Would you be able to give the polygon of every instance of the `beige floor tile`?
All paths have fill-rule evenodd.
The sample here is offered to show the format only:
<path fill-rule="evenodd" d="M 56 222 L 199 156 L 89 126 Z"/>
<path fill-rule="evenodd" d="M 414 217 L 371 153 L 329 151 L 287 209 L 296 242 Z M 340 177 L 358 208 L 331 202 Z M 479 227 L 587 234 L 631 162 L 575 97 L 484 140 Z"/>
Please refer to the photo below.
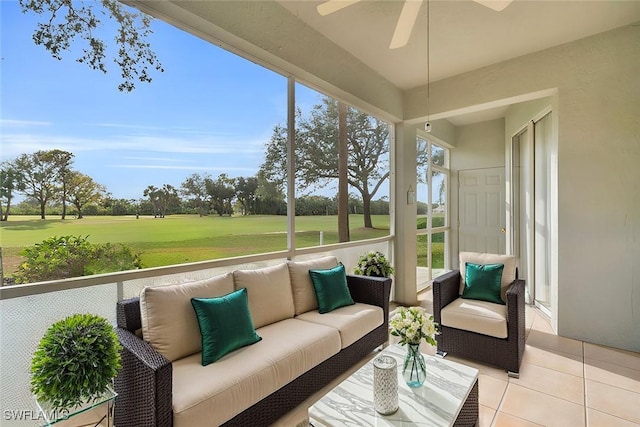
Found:
<path fill-rule="evenodd" d="M 586 359 L 584 364 L 585 378 L 610 385 L 628 390 L 636 393 L 640 393 L 640 370 L 631 369 L 623 366 L 613 364 L 598 360 L 590 359 Z"/>
<path fill-rule="evenodd" d="M 479 370 L 480 374 L 484 374 L 495 378 L 500 380 L 507 381 L 507 374 L 505 370 L 495 367 L 491 365 L 487 365 L 473 360 L 460 357 L 453 355 L 448 354 L 445 360 L 449 360 L 473 367 Z"/>
<path fill-rule="evenodd" d="M 577 404 L 584 405 L 584 391 L 583 378 L 535 365 L 523 364 L 521 366 L 519 379 L 509 378 L 509 383 L 517 385 L 548 394 L 552 396 L 567 400 Z"/>
<path fill-rule="evenodd" d="M 527 338 L 526 343 L 533 347 L 553 350 L 564 353 L 575 355 L 582 357 L 583 355 L 583 342 L 563 337 L 550 333 L 532 329 Z"/>
<path fill-rule="evenodd" d="M 640 370 L 640 353 L 627 351 L 588 343 L 584 343 L 585 359 L 594 359 L 626 367 L 631 369 Z"/>
<path fill-rule="evenodd" d="M 640 424 L 631 422 L 623 419 L 588 408 L 587 411 L 587 427 L 639 427 Z"/>
<path fill-rule="evenodd" d="M 587 407 L 631 421 L 636 423 L 640 423 L 640 393 L 636 393 L 620 388 L 587 379 L 586 382 L 586 397 Z"/>
<path fill-rule="evenodd" d="M 494 417 L 496 413 L 496 410 L 480 404 L 479 409 L 479 427 L 491 427 Z"/>
<path fill-rule="evenodd" d="M 585 425 L 585 417 L 584 406 L 577 404 L 511 383 L 508 386 L 499 411 L 527 421 L 550 427 L 582 426 Z"/>
<path fill-rule="evenodd" d="M 500 412 L 498 412 L 494 420 L 492 427 L 538 427 L 543 425 L 535 423 Z"/>
<path fill-rule="evenodd" d="M 536 314 L 531 329 L 534 330 L 546 333 L 553 335 L 556 335 L 555 331 L 551 327 L 549 319 L 544 315 L 537 310 L 535 310 Z"/>
<path fill-rule="evenodd" d="M 486 406 L 492 409 L 498 409 L 507 387 L 508 381 L 497 379 L 491 376 L 484 374 L 479 374 L 479 401 L 480 405 Z"/>
<path fill-rule="evenodd" d="M 527 331 L 527 332 L 532 328 L 534 321 L 536 317 L 536 309 L 531 306 L 527 305 L 525 307 L 525 327 Z"/>
<path fill-rule="evenodd" d="M 535 347 L 531 345 L 526 345 L 525 351 L 523 357 L 522 364 L 530 364 L 539 366 L 576 376 L 582 377 L 584 369 L 582 361 L 582 356 L 567 353 L 563 353 L 555 350 Z"/>

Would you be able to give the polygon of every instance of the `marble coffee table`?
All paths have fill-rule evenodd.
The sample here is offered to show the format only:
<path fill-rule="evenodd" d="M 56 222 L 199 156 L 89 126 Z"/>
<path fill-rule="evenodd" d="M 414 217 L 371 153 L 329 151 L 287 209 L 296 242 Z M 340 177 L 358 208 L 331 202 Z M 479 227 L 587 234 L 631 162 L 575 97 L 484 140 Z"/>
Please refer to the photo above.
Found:
<path fill-rule="evenodd" d="M 432 356 L 425 356 L 427 368 L 427 378 L 423 386 L 418 388 L 409 388 L 402 378 L 401 369 L 406 349 L 398 345 L 391 345 L 382 353 L 394 357 L 398 364 L 399 408 L 395 414 L 383 416 L 375 411 L 373 403 L 373 359 L 329 392 L 309 408 L 309 423 L 314 427 L 367 426 L 475 426 L 478 422 L 478 369 Z"/>

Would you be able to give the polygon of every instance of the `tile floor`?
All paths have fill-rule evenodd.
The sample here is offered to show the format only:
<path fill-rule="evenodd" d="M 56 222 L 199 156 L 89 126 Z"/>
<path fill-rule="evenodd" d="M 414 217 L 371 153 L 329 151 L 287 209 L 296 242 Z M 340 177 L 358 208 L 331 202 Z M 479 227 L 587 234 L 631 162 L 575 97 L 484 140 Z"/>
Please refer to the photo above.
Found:
<path fill-rule="evenodd" d="M 535 308 L 527 307 L 526 315 L 527 327 L 527 345 L 521 367 L 519 379 L 509 378 L 503 370 L 452 356 L 446 358 L 479 368 L 480 427 L 558 426 L 563 427 L 585 426 L 620 427 L 640 426 L 640 354 L 595 345 L 558 336 L 553 331 L 544 315 Z M 306 409 L 334 385 L 329 386 L 313 396 L 279 421 L 275 426 L 282 427 L 295 426 L 306 417 Z M 421 303 L 430 311 L 431 305 L 429 292 L 420 294 Z M 424 344 L 423 353 L 434 354 L 434 348 Z"/>

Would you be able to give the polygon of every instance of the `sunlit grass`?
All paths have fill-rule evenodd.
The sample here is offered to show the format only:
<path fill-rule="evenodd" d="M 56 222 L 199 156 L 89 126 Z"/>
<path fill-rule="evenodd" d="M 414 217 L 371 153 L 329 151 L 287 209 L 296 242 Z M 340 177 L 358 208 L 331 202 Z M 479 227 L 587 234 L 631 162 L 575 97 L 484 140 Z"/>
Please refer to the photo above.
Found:
<path fill-rule="evenodd" d="M 9 221 L 0 224 L 0 244 L 3 250 L 3 266 L 5 275 L 9 275 L 15 271 L 22 258 L 19 253 L 22 248 L 38 243 L 49 237 L 69 235 L 88 236 L 91 243 L 124 243 L 134 251 L 140 253 L 143 267 L 153 267 L 285 250 L 287 246 L 287 220 L 285 216 L 244 216 L 230 217 L 186 215 L 172 215 L 164 218 L 125 216 L 120 217 L 100 216 L 61 220 L 57 216 L 41 221 L 38 217 L 22 216 L 10 216 Z M 306 216 L 296 218 L 296 247 L 318 246 L 320 242 L 320 232 L 323 231 L 323 244 L 338 243 L 337 216 Z M 375 229 L 364 229 L 362 215 L 350 215 L 350 236 L 352 241 L 389 235 L 389 217 L 381 215 L 372 218 Z"/>

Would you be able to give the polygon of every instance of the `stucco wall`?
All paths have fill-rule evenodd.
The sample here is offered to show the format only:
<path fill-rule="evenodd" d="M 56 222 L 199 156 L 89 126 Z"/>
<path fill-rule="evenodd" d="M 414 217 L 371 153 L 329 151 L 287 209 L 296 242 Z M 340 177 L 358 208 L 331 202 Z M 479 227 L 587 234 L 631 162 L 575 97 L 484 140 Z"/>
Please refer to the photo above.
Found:
<path fill-rule="evenodd" d="M 554 114 L 557 121 L 557 150 L 550 161 L 557 162 L 557 195 L 551 195 L 557 202 L 557 283 L 557 330 L 560 335 L 616 347 L 640 351 L 640 186 L 640 54 L 640 27 L 628 26 L 431 84 L 431 112 L 436 114 L 503 99 L 511 99 L 536 92 L 558 89 Z M 405 118 L 423 117 L 422 90 L 405 93 Z"/>

